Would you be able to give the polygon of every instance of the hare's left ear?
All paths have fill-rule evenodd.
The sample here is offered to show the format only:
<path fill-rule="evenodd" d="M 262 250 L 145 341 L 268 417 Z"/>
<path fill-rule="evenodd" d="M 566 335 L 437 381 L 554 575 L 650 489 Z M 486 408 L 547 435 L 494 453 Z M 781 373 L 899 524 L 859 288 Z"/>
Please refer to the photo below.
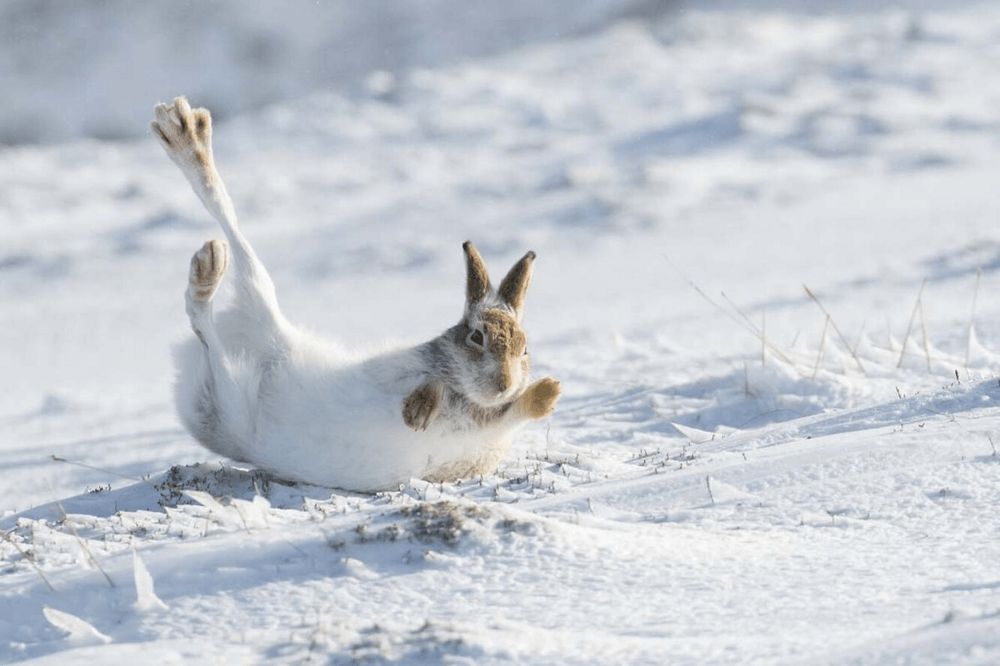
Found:
<path fill-rule="evenodd" d="M 531 277 L 535 255 L 534 251 L 529 251 L 514 265 L 503 279 L 498 290 L 498 297 L 513 309 L 518 320 L 522 319 L 524 301 Z"/>

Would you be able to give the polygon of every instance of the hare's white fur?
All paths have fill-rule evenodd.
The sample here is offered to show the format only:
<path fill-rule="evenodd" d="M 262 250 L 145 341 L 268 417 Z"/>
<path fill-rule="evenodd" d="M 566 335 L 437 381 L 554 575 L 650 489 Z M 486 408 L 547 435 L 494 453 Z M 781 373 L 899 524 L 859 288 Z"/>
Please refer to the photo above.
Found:
<path fill-rule="evenodd" d="M 369 352 L 350 350 L 291 325 L 280 312 L 271 278 L 240 231 L 233 204 L 213 163 L 210 114 L 204 109 L 192 109 L 182 96 L 171 105 L 157 104 L 152 130 L 171 159 L 178 165 L 209 212 L 220 223 L 228 241 L 209 241 L 193 256 L 185 304 L 196 337 L 178 348 L 176 398 L 181 420 L 197 440 L 216 453 L 253 464 L 283 478 L 350 490 L 369 491 L 394 488 L 414 477 L 445 481 L 492 472 L 507 452 L 515 430 L 524 423 L 550 414 L 559 395 L 559 383 L 547 377 L 529 385 L 526 342 L 519 325 L 534 256 L 530 251 L 509 272 L 496 291 L 490 284 L 484 264 L 471 243 L 464 244 L 467 266 L 466 309 L 461 321 L 437 338 L 420 345 Z M 213 314 L 213 296 L 230 262 L 235 301 L 227 311 Z"/>

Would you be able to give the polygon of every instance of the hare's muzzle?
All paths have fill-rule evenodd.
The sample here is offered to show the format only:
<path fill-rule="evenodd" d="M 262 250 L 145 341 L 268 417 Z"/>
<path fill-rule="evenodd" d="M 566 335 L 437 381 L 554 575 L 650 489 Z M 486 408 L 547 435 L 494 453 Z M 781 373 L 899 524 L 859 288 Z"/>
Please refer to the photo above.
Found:
<path fill-rule="evenodd" d="M 513 372 L 512 363 L 506 362 L 507 363 L 502 363 L 495 377 L 495 387 L 498 393 L 502 395 L 509 390 L 513 383 Z"/>

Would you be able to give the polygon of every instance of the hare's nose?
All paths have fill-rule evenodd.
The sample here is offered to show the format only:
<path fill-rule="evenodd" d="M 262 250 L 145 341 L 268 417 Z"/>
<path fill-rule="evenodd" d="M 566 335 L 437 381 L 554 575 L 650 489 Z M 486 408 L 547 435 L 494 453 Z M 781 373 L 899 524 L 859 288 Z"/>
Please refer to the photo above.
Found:
<path fill-rule="evenodd" d="M 497 374 L 495 380 L 495 386 L 499 394 L 500 393 L 504 393 L 509 389 L 513 382 L 512 373 L 510 367 L 506 364 L 502 365 Z"/>

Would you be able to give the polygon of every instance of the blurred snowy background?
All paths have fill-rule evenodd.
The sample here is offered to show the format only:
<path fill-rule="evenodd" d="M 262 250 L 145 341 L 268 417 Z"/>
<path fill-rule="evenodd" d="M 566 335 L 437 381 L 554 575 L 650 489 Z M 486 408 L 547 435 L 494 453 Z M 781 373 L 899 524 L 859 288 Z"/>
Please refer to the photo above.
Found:
<path fill-rule="evenodd" d="M 592 32 L 618 19 L 676 12 L 680 3 L 642 0 L 513 0 L 497 3 L 450 0 L 377 0 L 373 2 L 294 0 L 287 2 L 216 0 L 200 2 L 136 2 L 128 0 L 3 0 L 0 4 L 0 81 L 5 91 L 0 109 L 0 143 L 53 142 L 77 135 L 104 138 L 136 137 L 146 130 L 149 100 L 166 98 L 179 90 L 213 110 L 216 119 L 320 90 L 347 92 L 377 88 L 387 75 L 416 68 L 453 64 L 469 58 L 494 55 L 519 47 Z"/>
<path fill-rule="evenodd" d="M 213 110 L 216 119 L 321 90 L 341 92 L 382 90 L 388 74 L 397 76 L 414 68 L 450 65 L 472 58 L 496 55 L 530 45 L 593 34 L 620 20 L 667 21 L 690 9 L 780 10 L 811 14 L 872 9 L 865 0 L 705 0 L 508 0 L 504 2 L 465 2 L 461 0 L 376 0 L 368 3 L 331 0 L 291 0 L 283 3 L 257 0 L 206 0 L 198 2 L 137 2 L 129 0 L 1 0 L 0 5 L 0 82 L 4 90 L 0 107 L 0 145 L 58 141 L 75 136 L 106 138 L 136 137 L 146 130 L 149 99 L 164 99 L 179 90 Z M 905 0 L 904 9 L 956 6 L 943 0 Z M 898 3 L 878 3 L 885 9 Z"/>

